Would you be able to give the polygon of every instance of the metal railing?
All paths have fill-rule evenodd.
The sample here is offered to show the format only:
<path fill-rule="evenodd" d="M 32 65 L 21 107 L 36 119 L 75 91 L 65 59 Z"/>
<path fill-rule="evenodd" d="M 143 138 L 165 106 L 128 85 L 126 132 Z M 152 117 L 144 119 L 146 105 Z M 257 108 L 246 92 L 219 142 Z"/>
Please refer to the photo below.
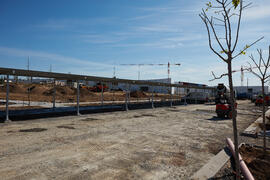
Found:
<path fill-rule="evenodd" d="M 136 80 L 124 79 L 112 78 L 93 76 L 70 74 L 51 72 L 38 71 L 18 69 L 8 68 L 1 68 L 0 66 L 0 74 L 2 75 L 6 75 L 6 86 L 7 84 L 6 93 L 6 121 L 10 121 L 9 118 L 9 86 L 10 76 L 19 76 L 34 77 L 49 78 L 53 79 L 53 83 L 55 80 L 73 80 L 77 82 L 77 103 L 76 107 L 77 111 L 77 115 L 80 115 L 80 89 L 79 82 L 84 80 L 85 81 L 94 81 L 104 83 L 123 83 L 127 85 L 147 85 L 153 87 L 155 86 L 159 86 L 168 87 L 196 89 L 206 89 L 215 91 L 215 88 L 211 87 L 203 86 L 185 85 L 165 83 L 159 82 L 155 82 L 143 80 Z M 125 105 L 127 111 L 128 109 L 128 91 L 126 91 L 125 101 Z M 55 107 L 55 83 L 54 82 L 53 102 L 53 110 Z M 152 88 L 151 103 L 152 108 L 154 108 L 154 103 L 153 88 Z M 103 106 L 104 101 L 103 90 L 103 84 L 102 87 L 101 103 Z M 170 105 L 171 107 L 172 105 L 172 93 L 170 93 L 171 98 Z"/>

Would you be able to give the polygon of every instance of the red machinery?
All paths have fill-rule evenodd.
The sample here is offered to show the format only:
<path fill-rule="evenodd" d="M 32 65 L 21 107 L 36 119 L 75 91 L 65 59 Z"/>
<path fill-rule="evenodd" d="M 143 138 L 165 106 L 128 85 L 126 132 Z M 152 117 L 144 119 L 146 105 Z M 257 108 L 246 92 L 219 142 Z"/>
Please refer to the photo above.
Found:
<path fill-rule="evenodd" d="M 91 91 L 96 92 L 101 92 L 102 91 L 102 87 L 104 92 L 108 90 L 110 88 L 105 84 L 97 83 L 95 86 L 91 87 L 90 88 Z"/>
<path fill-rule="evenodd" d="M 232 118 L 232 110 L 230 102 L 229 104 L 229 99 L 227 94 L 227 90 L 225 86 L 223 84 L 219 84 L 217 88 L 216 105 L 216 110 L 217 116 L 223 118 L 227 117 L 228 118 Z M 237 103 L 235 103 L 235 110 L 237 107 Z"/>
<path fill-rule="evenodd" d="M 263 105 L 263 97 L 264 96 L 260 95 L 256 98 L 255 103 L 255 105 L 258 106 Z M 270 105 L 270 97 L 267 95 L 266 94 L 264 100 L 265 98 L 265 103 L 266 105 Z"/>
<path fill-rule="evenodd" d="M 102 92 L 102 88 L 103 88 L 103 92 L 110 90 L 109 89 L 109 87 L 105 84 L 97 83 L 96 85 L 92 87 L 83 85 L 81 87 L 90 91 L 95 92 Z"/>
<path fill-rule="evenodd" d="M 216 104 L 216 110 L 217 116 L 222 118 L 226 117 L 231 119 L 232 117 L 232 109 L 230 104 L 224 103 L 226 104 Z M 235 103 L 235 108 L 237 108 L 237 103 Z"/>

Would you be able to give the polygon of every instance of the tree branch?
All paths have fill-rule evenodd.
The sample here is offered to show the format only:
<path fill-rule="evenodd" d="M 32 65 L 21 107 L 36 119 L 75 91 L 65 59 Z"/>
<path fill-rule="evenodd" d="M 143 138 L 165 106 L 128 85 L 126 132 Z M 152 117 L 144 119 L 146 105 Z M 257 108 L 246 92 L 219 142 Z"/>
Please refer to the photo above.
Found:
<path fill-rule="evenodd" d="M 254 72 L 252 67 L 250 63 L 248 61 L 248 63 L 250 66 L 250 68 L 248 68 L 248 71 L 252 73 L 260 79 L 261 81 L 266 82 L 269 80 L 270 75 L 267 75 L 268 68 L 270 67 L 270 45 L 269 48 L 269 55 L 266 63 L 265 60 L 263 58 L 262 54 L 262 50 L 257 49 L 257 51 L 259 55 L 259 60 L 258 64 L 252 54 L 249 56 L 251 60 L 252 60 L 255 65 L 257 70 L 259 71 L 261 75 L 258 75 L 260 74 Z M 263 61 L 263 66 L 262 64 Z"/>
<path fill-rule="evenodd" d="M 220 79 L 225 76 L 228 76 L 228 73 L 221 74 L 221 75 L 217 77 L 214 73 L 215 72 L 211 71 L 213 77 L 214 78 L 208 81 L 213 81 L 219 79 Z M 232 74 L 233 73 L 241 71 L 247 71 L 250 69 L 248 68 L 243 68 L 240 70 L 232 70 Z"/>
<path fill-rule="evenodd" d="M 212 70 L 211 74 L 212 72 L 213 77 L 214 78 L 208 81 L 213 81 L 219 79 L 220 79 L 225 76 L 228 76 L 228 73 L 221 74 L 219 77 L 216 77 L 216 76 Z"/>
<path fill-rule="evenodd" d="M 253 70 L 252 66 L 248 61 L 248 63 L 250 66 L 251 67 L 247 69 L 247 70 L 256 76 L 260 79 L 261 79 L 261 76 L 255 72 Z M 256 68 L 257 68 L 257 67 L 256 66 Z"/>
<path fill-rule="evenodd" d="M 241 20 L 242 12 L 243 2 L 244 1 L 240 0 L 240 5 L 239 16 L 237 25 L 237 29 L 236 34 L 235 43 L 233 47 L 232 51 L 233 53 L 235 49 L 238 42 L 240 28 Z"/>
<path fill-rule="evenodd" d="M 202 13 L 199 15 L 201 19 L 202 19 L 205 24 L 207 30 L 208 36 L 208 40 L 210 49 L 225 62 L 227 62 L 227 60 L 222 56 L 212 47 L 211 36 L 208 24 L 205 16 L 207 15 Z"/>
<path fill-rule="evenodd" d="M 259 39 L 255 41 L 251 44 L 247 46 L 241 51 L 239 52 L 241 53 L 239 53 L 233 57 L 233 59 L 237 57 L 242 54 L 242 52 L 249 48 L 264 38 L 265 37 L 263 37 L 259 38 Z"/>
<path fill-rule="evenodd" d="M 213 25 L 213 20 L 211 17 L 211 22 L 208 17 L 205 13 L 206 12 L 204 12 L 206 20 L 207 20 L 210 26 L 216 40 L 223 52 L 224 51 L 225 53 L 225 50 L 221 43 L 220 42 L 217 36 L 216 31 Z"/>

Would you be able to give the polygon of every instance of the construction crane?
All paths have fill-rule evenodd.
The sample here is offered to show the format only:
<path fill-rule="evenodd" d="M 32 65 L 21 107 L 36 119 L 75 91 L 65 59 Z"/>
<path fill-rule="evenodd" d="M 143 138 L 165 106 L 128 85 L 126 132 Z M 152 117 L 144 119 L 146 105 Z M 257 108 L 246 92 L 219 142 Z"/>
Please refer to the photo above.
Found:
<path fill-rule="evenodd" d="M 240 67 L 242 68 L 238 70 L 234 70 L 231 72 L 235 73 L 233 72 L 241 72 L 241 86 L 244 86 L 244 71 L 248 69 L 255 69 L 259 67 L 253 67 L 243 68 L 243 66 Z M 260 66 L 263 67 L 265 66 Z"/>
<path fill-rule="evenodd" d="M 241 72 L 240 79 L 241 77 L 241 86 L 243 86 L 244 80 L 244 69 L 242 65 L 241 68 L 241 69 L 231 71 L 233 72 L 231 73 L 237 72 Z"/>
<path fill-rule="evenodd" d="M 178 63 L 172 63 L 168 62 L 167 64 L 120 64 L 118 65 L 125 66 L 138 66 L 138 80 L 140 80 L 140 67 L 143 66 L 164 66 L 166 65 L 167 66 L 168 80 L 170 77 L 170 67 L 173 66 L 179 66 L 182 64 Z"/>

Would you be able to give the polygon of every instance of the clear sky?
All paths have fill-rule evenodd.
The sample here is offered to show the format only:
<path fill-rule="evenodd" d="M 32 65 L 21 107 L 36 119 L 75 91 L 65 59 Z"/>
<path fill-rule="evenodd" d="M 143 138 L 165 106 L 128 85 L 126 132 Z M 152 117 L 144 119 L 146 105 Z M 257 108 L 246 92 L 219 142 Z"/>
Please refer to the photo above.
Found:
<path fill-rule="evenodd" d="M 206 29 L 198 15 L 201 9 L 205 7 L 205 0 L 91 0 L 46 0 L 42 1 L 32 0 L 0 0 L 0 59 L 1 67 L 21 68 L 25 69 L 27 65 L 27 57 L 30 56 L 30 69 L 48 71 L 51 65 L 54 72 L 61 72 L 112 77 L 114 64 L 116 68 L 116 77 L 121 78 L 137 79 L 138 68 L 131 66 L 118 66 L 123 63 L 168 63 L 181 63 L 180 67 L 171 67 L 171 75 L 174 81 L 187 81 L 214 85 L 220 82 L 227 82 L 227 78 L 212 82 L 207 81 L 211 78 L 211 71 L 215 71 L 217 75 L 226 72 L 226 66 L 209 50 Z M 238 69 L 248 61 L 250 53 L 256 54 L 256 48 L 262 48 L 265 52 L 265 59 L 270 41 L 270 0 L 253 0 L 252 7 L 244 11 L 240 37 L 239 50 L 245 45 L 250 43 L 262 36 L 266 37 L 249 50 L 246 55 L 234 60 L 233 68 Z M 145 66 L 140 68 L 141 74 L 141 79 L 162 78 L 167 78 L 167 66 Z M 258 81 L 253 76 L 246 73 L 244 79 L 249 78 L 249 85 L 259 85 Z M 240 85 L 240 73 L 234 73 L 234 79 L 235 85 Z"/>

